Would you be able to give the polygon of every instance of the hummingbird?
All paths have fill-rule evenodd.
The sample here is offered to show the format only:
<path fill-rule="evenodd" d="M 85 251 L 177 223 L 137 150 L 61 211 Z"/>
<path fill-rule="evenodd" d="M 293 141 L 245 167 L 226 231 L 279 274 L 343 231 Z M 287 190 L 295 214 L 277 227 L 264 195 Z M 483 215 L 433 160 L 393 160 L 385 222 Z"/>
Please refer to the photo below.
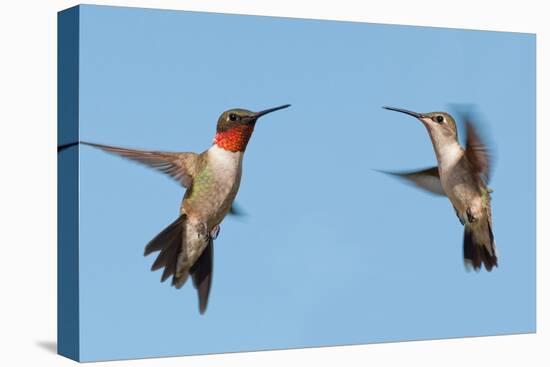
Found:
<path fill-rule="evenodd" d="M 190 275 L 198 293 L 200 314 L 204 314 L 208 301 L 212 281 L 213 261 L 213 243 L 219 234 L 221 222 L 228 213 L 237 211 L 232 205 L 239 189 L 242 173 L 243 156 L 258 119 L 266 114 L 289 107 L 288 104 L 256 112 L 238 108 L 227 110 L 220 115 L 212 145 L 206 150 L 199 154 L 191 152 L 171 152 L 136 150 L 86 142 L 82 143 L 144 164 L 172 177 L 186 189 L 177 218 L 145 246 L 144 257 L 154 252 L 160 252 L 151 267 L 152 271 L 164 268 L 161 278 L 161 283 L 172 276 L 172 285 L 179 289 L 185 284 Z"/>
<path fill-rule="evenodd" d="M 463 253 L 464 261 L 467 266 L 479 270 L 483 264 L 487 271 L 491 271 L 493 267 L 498 266 L 496 247 L 492 229 L 491 194 L 492 190 L 487 186 L 491 172 L 490 154 L 474 125 L 471 121 L 466 120 L 466 147 L 464 148 L 459 144 L 456 124 L 454 119 L 449 113 L 439 112 L 419 113 L 403 109 L 390 107 L 382 107 L 388 110 L 400 112 L 417 118 L 426 128 L 430 136 L 437 160 L 437 166 L 417 171 L 401 172 L 386 172 L 407 180 L 419 187 L 432 193 L 445 196 L 449 199 L 460 222 L 464 226 L 463 247 Z"/>

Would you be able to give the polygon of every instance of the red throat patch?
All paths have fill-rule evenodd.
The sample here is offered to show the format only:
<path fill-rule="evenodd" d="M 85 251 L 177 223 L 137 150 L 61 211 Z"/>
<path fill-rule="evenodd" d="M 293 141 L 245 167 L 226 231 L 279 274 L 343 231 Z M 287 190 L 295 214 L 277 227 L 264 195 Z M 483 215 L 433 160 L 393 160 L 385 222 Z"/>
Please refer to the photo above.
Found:
<path fill-rule="evenodd" d="M 228 130 L 216 133 L 213 143 L 219 147 L 226 150 L 234 152 L 244 151 L 251 136 L 254 129 L 254 125 L 248 125 L 240 124 Z"/>

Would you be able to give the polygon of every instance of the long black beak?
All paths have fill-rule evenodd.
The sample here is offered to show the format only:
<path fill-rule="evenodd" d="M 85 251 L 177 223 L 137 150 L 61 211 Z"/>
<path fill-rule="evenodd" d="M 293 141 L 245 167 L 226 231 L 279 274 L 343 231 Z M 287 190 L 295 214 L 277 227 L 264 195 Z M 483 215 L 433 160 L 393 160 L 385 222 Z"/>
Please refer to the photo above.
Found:
<path fill-rule="evenodd" d="M 290 104 L 287 104 L 268 109 L 258 112 L 253 115 L 253 118 L 256 119 L 262 116 L 275 111 L 287 108 L 287 107 L 291 106 Z"/>
<path fill-rule="evenodd" d="M 404 109 L 397 108 L 384 106 L 383 108 L 389 110 L 399 112 L 415 117 L 419 119 L 423 117 L 425 117 L 424 114 L 419 113 Z"/>

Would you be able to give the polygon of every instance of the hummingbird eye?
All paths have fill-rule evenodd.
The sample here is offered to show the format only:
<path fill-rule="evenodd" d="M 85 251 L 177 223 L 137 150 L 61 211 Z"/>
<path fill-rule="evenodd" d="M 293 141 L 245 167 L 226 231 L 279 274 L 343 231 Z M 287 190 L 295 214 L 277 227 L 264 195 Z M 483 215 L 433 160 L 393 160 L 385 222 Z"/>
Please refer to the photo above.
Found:
<path fill-rule="evenodd" d="M 234 122 L 235 121 L 239 120 L 238 119 L 238 117 L 235 113 L 231 113 L 230 115 L 229 113 L 229 120 Z"/>
<path fill-rule="evenodd" d="M 441 124 L 442 122 L 443 124 L 444 118 L 444 117 L 440 115 L 439 114 L 436 118 L 436 121 Z"/>

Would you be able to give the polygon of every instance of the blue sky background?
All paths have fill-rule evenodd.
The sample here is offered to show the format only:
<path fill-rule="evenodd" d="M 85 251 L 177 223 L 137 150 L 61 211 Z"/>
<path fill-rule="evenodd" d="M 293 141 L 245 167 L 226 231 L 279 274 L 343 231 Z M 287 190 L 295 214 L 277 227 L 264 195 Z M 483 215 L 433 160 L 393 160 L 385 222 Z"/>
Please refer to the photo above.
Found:
<path fill-rule="evenodd" d="M 190 283 L 179 291 L 160 281 L 160 272 L 149 272 L 154 256 L 142 257 L 145 244 L 176 218 L 184 190 L 165 176 L 131 162 L 85 146 L 80 147 L 80 272 L 81 359 L 88 360 L 191 354 L 529 332 L 535 331 L 535 35 L 521 34 L 138 9 L 85 6 L 81 9 L 80 90 L 80 139 L 88 141 L 154 150 L 201 151 L 210 146 L 219 113 L 234 106 L 257 110 L 288 103 L 293 107 L 261 118 L 247 150 L 238 203 L 249 215 L 242 219 L 226 218 L 215 245 L 214 278 L 207 313 L 200 317 L 195 290 Z M 447 109 L 449 103 L 472 103 L 477 105 L 497 154 L 492 182 L 495 237 L 500 257 L 498 268 L 492 272 L 466 272 L 462 262 L 462 230 L 449 202 L 411 187 L 372 169 L 413 169 L 434 165 L 435 159 L 425 127 L 410 117 L 381 109 L 384 104 L 426 112 Z"/>

